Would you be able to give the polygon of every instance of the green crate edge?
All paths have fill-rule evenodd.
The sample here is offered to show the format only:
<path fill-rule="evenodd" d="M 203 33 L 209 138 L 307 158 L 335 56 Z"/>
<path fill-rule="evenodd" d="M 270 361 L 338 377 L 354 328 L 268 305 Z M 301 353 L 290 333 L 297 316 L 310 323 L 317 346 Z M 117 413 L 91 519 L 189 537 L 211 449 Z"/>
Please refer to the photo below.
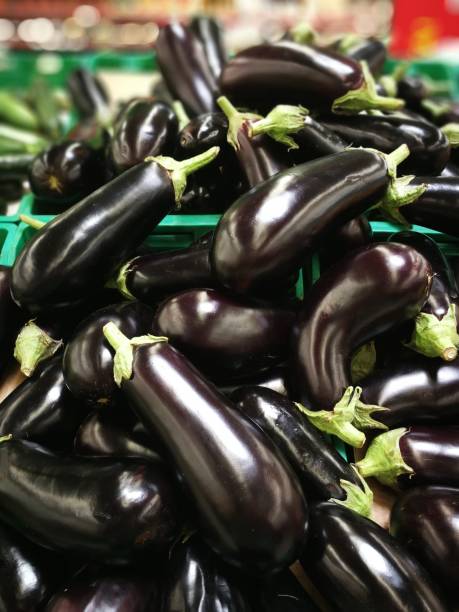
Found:
<path fill-rule="evenodd" d="M 17 225 L 10 223 L 0 223 L 0 231 L 5 231 L 6 235 L 5 239 L 0 249 L 0 265 L 12 266 L 15 260 L 16 256 L 15 252 L 15 248 L 17 233 Z"/>

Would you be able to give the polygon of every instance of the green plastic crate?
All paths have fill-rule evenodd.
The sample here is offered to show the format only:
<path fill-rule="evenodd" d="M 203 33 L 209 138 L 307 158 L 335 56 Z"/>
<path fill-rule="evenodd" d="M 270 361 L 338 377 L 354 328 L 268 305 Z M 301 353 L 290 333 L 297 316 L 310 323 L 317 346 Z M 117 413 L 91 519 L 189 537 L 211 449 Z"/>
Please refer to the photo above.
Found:
<path fill-rule="evenodd" d="M 16 252 L 15 247 L 17 235 L 17 227 L 15 224 L 7 223 L 0 223 L 0 264 L 10 266 L 14 263 L 16 256 Z"/>
<path fill-rule="evenodd" d="M 409 61 L 409 67 L 406 74 L 413 75 L 417 75 L 423 77 L 427 77 L 437 83 L 445 83 L 447 86 L 447 91 L 444 92 L 444 96 L 450 95 L 455 99 L 459 98 L 459 66 L 457 62 L 442 60 L 426 60 L 422 59 Z M 399 63 L 405 63 L 405 60 L 401 61 L 390 57 L 385 63 L 384 70 L 384 74 L 390 74 Z"/>

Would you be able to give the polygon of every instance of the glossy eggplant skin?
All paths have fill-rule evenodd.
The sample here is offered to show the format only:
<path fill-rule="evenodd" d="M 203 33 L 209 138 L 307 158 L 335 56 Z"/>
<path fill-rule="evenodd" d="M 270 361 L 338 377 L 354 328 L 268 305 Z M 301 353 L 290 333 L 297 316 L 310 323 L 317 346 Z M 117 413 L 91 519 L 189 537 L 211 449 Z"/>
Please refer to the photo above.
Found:
<path fill-rule="evenodd" d="M 12 271 L 11 267 L 0 265 L 0 373 L 12 358 L 14 343 L 21 325 L 24 323 L 25 316 L 14 302 L 11 296 L 11 281 Z"/>
<path fill-rule="evenodd" d="M 295 133 L 293 137 L 299 148 L 291 151 L 290 154 L 297 163 L 300 163 L 328 155 L 341 152 L 348 146 L 346 142 L 339 137 L 338 134 L 327 128 L 321 123 L 308 115 L 305 118 L 303 127 L 299 131 Z"/>
<path fill-rule="evenodd" d="M 241 172 L 245 177 L 246 183 L 249 189 L 252 188 L 289 167 L 288 158 L 284 147 L 275 142 L 268 136 L 262 134 L 253 137 L 249 136 L 247 129 L 247 124 L 243 124 L 242 128 L 238 132 L 238 139 L 239 147 L 236 151 L 236 156 L 238 160 Z"/>
<path fill-rule="evenodd" d="M 259 293 L 280 285 L 301 266 L 307 256 L 323 239 L 348 221 L 362 213 L 383 194 L 388 182 L 385 162 L 379 154 L 365 150 L 348 150 L 291 168 L 262 183 L 238 199 L 224 214 L 216 228 L 211 253 L 211 263 L 219 281 L 226 287 L 237 293 Z M 282 206 L 278 203 L 282 193 Z M 312 179 L 319 176 L 320 180 Z"/>
<path fill-rule="evenodd" d="M 177 22 L 166 25 L 161 30 L 155 46 L 157 59 L 161 72 L 168 88 L 174 96 L 182 102 L 187 112 L 191 117 L 216 110 L 215 97 L 218 89 L 217 84 L 209 66 L 204 49 L 198 38 L 192 30 Z"/>
<path fill-rule="evenodd" d="M 286 356 L 291 332 L 295 316 L 292 310 L 250 304 L 213 289 L 191 289 L 175 295 L 162 303 L 156 311 L 153 326 L 154 335 L 167 337 L 172 344 L 182 352 L 206 375 L 215 380 L 227 380 L 231 377 L 238 378 L 248 377 L 281 362 Z"/>
<path fill-rule="evenodd" d="M 376 38 L 370 37 L 359 41 L 346 52 L 346 56 L 357 62 L 366 61 L 371 72 L 375 75 L 380 74 L 384 66 L 387 56 L 387 47 L 382 41 Z"/>
<path fill-rule="evenodd" d="M 176 545 L 172 551 L 169 563 L 166 569 L 167 578 L 163 594 L 163 606 L 160 612 L 255 612 L 251 607 L 242 581 L 221 565 L 216 557 L 199 542 L 194 537 L 191 542 Z"/>
<path fill-rule="evenodd" d="M 223 32 L 217 20 L 207 15 L 196 15 L 190 22 L 190 29 L 199 39 L 204 48 L 204 52 L 211 72 L 217 82 L 220 77 L 221 73 L 226 62 L 227 55 L 223 38 Z"/>
<path fill-rule="evenodd" d="M 442 171 L 440 175 L 442 177 L 447 178 L 455 178 L 459 177 L 459 167 L 457 167 L 454 163 L 450 162 L 448 162 L 445 167 Z"/>
<path fill-rule="evenodd" d="M 449 160 L 450 154 L 450 146 L 446 137 L 440 129 L 425 120 L 413 118 L 401 113 L 379 115 L 337 115 L 327 116 L 322 119 L 323 125 L 336 133 L 346 142 L 356 147 L 370 147 L 386 153 L 390 152 L 402 144 L 406 144 L 410 150 L 410 155 L 398 168 L 399 174 L 411 174 L 435 176 L 441 172 Z"/>
<path fill-rule="evenodd" d="M 330 502 L 322 502 L 312 507 L 310 537 L 300 559 L 305 571 L 322 594 L 338 611 L 375 612 L 445 612 L 449 610 L 424 570 L 396 540 L 377 524 L 346 508 Z"/>
<path fill-rule="evenodd" d="M 204 113 L 193 118 L 189 122 L 181 131 L 178 137 L 178 146 L 184 157 L 192 156 L 203 152 L 213 146 L 219 146 L 222 152 L 226 152 L 231 149 L 227 141 L 228 124 L 228 120 L 224 113 L 220 112 Z"/>
<path fill-rule="evenodd" d="M 107 92 L 99 79 L 93 74 L 85 69 L 81 68 L 73 71 L 70 76 L 67 83 L 72 100 L 80 115 L 84 118 L 95 117 L 102 120 L 106 120 L 109 115 L 109 101 Z"/>
<path fill-rule="evenodd" d="M 130 336 L 139 336 L 151 332 L 154 313 L 152 309 L 140 302 L 134 301 L 115 304 L 96 311 L 80 323 L 66 347 L 63 360 L 63 368 L 65 381 L 72 394 L 80 401 L 93 406 L 105 407 L 119 399 L 119 392 L 113 378 L 113 355 L 102 331 L 103 325 L 112 320 L 122 331 Z"/>
<path fill-rule="evenodd" d="M 373 235 L 371 226 L 366 216 L 360 215 L 340 227 L 328 241 L 320 256 L 320 264 L 322 272 L 332 264 L 340 260 L 348 254 L 371 243 Z"/>
<path fill-rule="evenodd" d="M 171 107 L 163 102 L 158 102 L 151 99 L 135 99 L 125 108 L 116 124 L 115 131 L 110 143 L 109 152 L 110 159 L 116 170 L 120 173 L 141 162 L 148 156 L 172 155 L 178 131 L 178 120 Z"/>
<path fill-rule="evenodd" d="M 342 500 L 346 498 L 346 494 L 340 485 L 340 480 L 343 479 L 359 486 L 360 482 L 354 470 L 339 454 L 332 445 L 299 411 L 291 400 L 267 388 L 246 386 L 236 390 L 231 397 L 242 414 L 250 419 L 266 433 L 289 462 L 299 478 L 306 496 L 308 500 L 328 500 L 332 498 Z"/>
<path fill-rule="evenodd" d="M 390 521 L 390 533 L 426 568 L 453 603 L 458 601 L 459 589 L 457 578 L 459 562 L 459 490 L 455 488 L 438 486 L 426 486 L 411 489 L 398 498 L 391 512 Z"/>
<path fill-rule="evenodd" d="M 122 389 L 147 431 L 157 435 L 167 451 L 169 462 L 176 471 L 188 495 L 204 538 L 223 559 L 249 572 L 268 574 L 289 565 L 297 556 L 303 542 L 307 525 L 307 507 L 297 479 L 266 436 L 257 428 L 238 414 L 231 402 L 217 391 L 192 365 L 186 358 L 168 343 L 158 342 L 134 348 L 133 377 L 122 382 Z"/>
<path fill-rule="evenodd" d="M 429 95 L 428 89 L 422 77 L 410 75 L 406 75 L 397 81 L 397 96 L 405 100 L 407 108 L 416 112 L 422 112 L 422 103 Z"/>
<path fill-rule="evenodd" d="M 51 311 L 77 305 L 95 288 L 101 288 L 111 275 L 133 252 L 165 215 L 174 208 L 175 201 L 174 190 L 167 171 L 154 162 L 144 162 L 132 168 L 97 190 L 41 228 L 27 243 L 15 261 L 12 273 L 12 297 L 19 305 L 34 314 L 44 310 Z"/>
<path fill-rule="evenodd" d="M 316 410 L 333 408 L 351 382 L 350 361 L 353 351 L 370 339 L 404 321 L 413 318 L 420 310 L 428 298 L 432 275 L 432 269 L 426 259 L 415 250 L 405 245 L 393 243 L 375 243 L 351 254 L 326 272 L 313 287 L 306 299 L 295 330 L 294 347 L 292 353 L 291 384 L 295 392 L 295 398 Z"/>
<path fill-rule="evenodd" d="M 247 380 L 227 382 L 219 386 L 220 391 L 229 396 L 238 389 L 242 388 L 246 386 L 253 387 L 262 387 L 270 389 L 284 396 L 288 396 L 286 379 L 287 375 L 285 364 L 276 367 L 251 378 Z"/>
<path fill-rule="evenodd" d="M 443 232 L 453 236 L 459 237 L 459 178 L 449 177 L 419 177 L 414 178 L 410 184 L 415 185 L 423 184 L 426 185 L 426 189 L 422 195 L 415 201 L 411 204 L 405 207 L 402 213 L 409 223 L 420 225 Z"/>
<path fill-rule="evenodd" d="M 33 443 L 13 439 L 2 443 L 0 449 L 0 517 L 6 523 L 20 530 L 27 538 L 44 547 L 92 558 L 100 558 L 109 563 L 124 563 L 145 552 L 154 555 L 166 549 L 178 534 L 177 501 L 170 479 L 162 465 L 125 458 L 121 461 L 113 458 L 58 456 Z"/>
<path fill-rule="evenodd" d="M 221 90 L 234 103 L 258 107 L 271 107 L 277 104 L 303 104 L 308 107 L 329 106 L 333 100 L 362 85 L 363 77 L 360 64 L 333 52 L 308 45 L 302 45 L 288 41 L 283 41 L 273 44 L 262 44 L 245 49 L 232 58 L 225 66 L 220 79 Z"/>
<path fill-rule="evenodd" d="M 307 593 L 294 576 L 290 570 L 286 570 L 272 577 L 268 581 L 255 585 L 254 607 L 257 612 L 319 612 L 319 610 L 309 597 Z"/>

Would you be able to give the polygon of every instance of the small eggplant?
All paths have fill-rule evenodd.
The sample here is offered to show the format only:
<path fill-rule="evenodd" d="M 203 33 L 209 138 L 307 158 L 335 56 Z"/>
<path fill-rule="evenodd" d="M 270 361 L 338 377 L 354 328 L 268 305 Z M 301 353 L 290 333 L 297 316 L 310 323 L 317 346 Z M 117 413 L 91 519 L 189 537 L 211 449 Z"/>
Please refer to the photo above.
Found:
<path fill-rule="evenodd" d="M 101 288 L 111 275 L 133 252 L 180 199 L 184 189 L 187 175 L 198 169 L 213 159 L 218 153 L 218 147 L 199 156 L 180 162 L 163 157 L 136 165 L 94 192 L 42 227 L 25 246 L 15 261 L 12 274 L 12 297 L 19 305 L 33 314 L 45 310 L 49 312 L 78 305 L 95 288 Z"/>
<path fill-rule="evenodd" d="M 121 460 L 99 457 L 90 458 L 58 456 L 33 443 L 6 439 L 0 445 L 0 518 L 23 533 L 27 538 L 44 547 L 92 558 L 102 558 L 109 563 L 122 563 L 148 551 L 154 554 L 164 551 L 178 535 L 177 500 L 168 475 L 162 465 L 125 458 Z"/>
<path fill-rule="evenodd" d="M 292 310 L 255 305 L 239 300 L 213 289 L 191 289 L 173 296 L 162 303 L 156 311 L 152 331 L 159 336 L 166 336 L 172 344 L 191 360 L 202 372 L 213 380 L 225 380 L 248 377 L 279 363 L 286 357 L 289 340 L 295 316 Z"/>
<path fill-rule="evenodd" d="M 171 93 L 182 102 L 187 112 L 191 117 L 216 110 L 214 98 L 217 91 L 217 84 L 209 66 L 204 49 L 199 39 L 192 31 L 181 24 L 175 22 L 162 27 L 155 46 L 157 59 L 162 75 Z"/>
<path fill-rule="evenodd" d="M 204 15 L 198 15 L 193 18 L 190 23 L 190 29 L 198 38 L 203 46 L 209 67 L 215 79 L 218 80 L 225 64 L 227 56 L 223 39 L 223 33 L 219 23 L 212 17 Z"/>
<path fill-rule="evenodd" d="M 141 335 L 151 331 L 154 313 L 147 305 L 134 301 L 111 305 L 96 311 L 80 323 L 66 347 L 63 360 L 63 369 L 66 384 L 74 396 L 83 402 L 96 406 L 105 406 L 117 401 L 119 394 L 113 378 L 113 357 L 102 331 L 103 326 L 110 321 L 114 321 L 124 333 L 131 335 Z"/>
<path fill-rule="evenodd" d="M 339 454 L 330 442 L 303 416 L 293 402 L 272 390 L 260 387 L 242 387 L 234 392 L 231 397 L 240 412 L 251 420 L 267 434 L 289 462 L 299 478 L 306 496 L 310 500 L 339 500 L 356 511 L 369 515 L 371 508 L 371 499 L 366 499 L 361 488 L 361 481 L 355 471 Z"/>
<path fill-rule="evenodd" d="M 449 612 L 450 608 L 443 602 L 440 594 L 424 570 L 406 550 L 379 525 L 346 508 L 330 502 L 322 502 L 312 507 L 311 534 L 300 560 L 307 574 L 335 610 L 343 612 L 388 612 Z"/>
<path fill-rule="evenodd" d="M 83 68 L 78 68 L 71 73 L 67 82 L 68 88 L 74 105 L 82 118 L 86 118 L 95 117 L 100 124 L 107 124 L 110 120 L 111 115 L 109 107 L 109 100 L 107 92 L 101 82 L 94 74 Z"/>
<path fill-rule="evenodd" d="M 171 107 L 164 103 L 155 101 L 151 99 L 135 99 L 124 109 L 116 124 L 109 148 L 109 157 L 117 172 L 120 173 L 141 162 L 148 156 L 170 155 L 173 151 L 178 131 L 178 123 L 177 118 Z"/>
<path fill-rule="evenodd" d="M 115 378 L 143 425 L 164 444 L 171 465 L 176 471 L 189 499 L 204 538 L 223 559 L 249 572 L 270 574 L 287 566 L 295 560 L 304 541 L 307 524 L 307 508 L 298 480 L 267 437 L 257 428 L 236 411 L 232 403 L 215 389 L 182 355 L 162 338 L 147 335 L 130 341 L 110 322 L 104 328 L 104 333 L 116 352 L 114 372 Z"/>
<path fill-rule="evenodd" d="M 284 571 L 270 578 L 269 580 L 256 585 L 255 601 L 254 607 L 257 612 L 319 612 L 319 610 L 310 598 L 306 591 L 299 583 L 290 570 L 284 570 Z"/>
<path fill-rule="evenodd" d="M 245 586 L 241 578 L 222 566 L 216 557 L 194 538 L 190 541 L 174 546 L 166 571 L 167 573 L 166 583 L 163 594 L 163 606 L 160 612 L 255 612 L 249 604 Z"/>
<path fill-rule="evenodd" d="M 356 465 L 363 477 L 375 477 L 383 484 L 394 487 L 406 488 L 420 484 L 434 484 L 450 486 L 459 486 L 459 428 L 453 427 L 429 427 L 414 425 L 407 428 L 398 428 L 383 433 L 373 439 L 364 457 Z"/>
<path fill-rule="evenodd" d="M 351 357 L 353 352 L 369 340 L 400 323 L 417 315 L 428 298 L 432 277 L 432 269 L 426 259 L 414 249 L 402 244 L 390 243 L 375 243 L 351 254 L 326 272 L 307 295 L 297 324 L 292 355 L 291 384 L 294 394 L 302 403 L 310 406 L 312 410 L 302 409 L 317 427 L 339 436 L 351 445 L 362 446 L 366 436 L 357 429 L 369 427 L 384 427 L 370 416 L 378 407 L 364 405 L 360 399 L 361 387 L 351 387 Z M 329 415 L 333 408 L 335 416 Z"/>
<path fill-rule="evenodd" d="M 387 157 L 377 152 L 363 149 L 348 150 L 303 164 L 280 173 L 251 190 L 241 197 L 225 212 L 216 229 L 211 252 L 211 262 L 219 281 L 226 287 L 237 293 L 261 293 L 280 285 L 300 267 L 312 250 L 318 246 L 327 234 L 331 234 L 348 221 L 359 215 L 382 198 L 387 199 L 385 192 L 389 186 L 396 189 L 389 176 L 389 167 L 406 157 L 406 149 L 403 147 Z"/>
<path fill-rule="evenodd" d="M 459 595 L 459 587 L 457 579 L 459 568 L 459 489 L 436 486 L 428 486 L 411 489 L 398 498 L 391 512 L 390 523 L 390 532 L 429 572 L 451 600 L 451 605 L 455 604 Z"/>

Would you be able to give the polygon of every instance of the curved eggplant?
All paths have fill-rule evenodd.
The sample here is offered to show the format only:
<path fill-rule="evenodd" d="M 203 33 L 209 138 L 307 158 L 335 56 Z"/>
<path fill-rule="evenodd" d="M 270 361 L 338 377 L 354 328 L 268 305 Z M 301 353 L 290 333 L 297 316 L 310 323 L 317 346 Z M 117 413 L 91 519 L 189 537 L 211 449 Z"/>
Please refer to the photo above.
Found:
<path fill-rule="evenodd" d="M 173 548 L 167 570 L 167 577 L 163 595 L 163 603 L 162 612 L 229 612 L 254 612 L 249 604 L 245 588 L 240 577 L 221 566 L 217 559 L 195 539 L 184 544 L 178 544 Z"/>
<path fill-rule="evenodd" d="M 305 413 L 319 427 L 325 427 L 328 433 L 335 433 L 353 445 L 362 446 L 366 437 L 354 427 L 382 426 L 370 417 L 376 407 L 363 405 L 359 398 L 361 389 L 354 391 L 351 385 L 351 356 L 355 350 L 369 340 L 402 322 L 416 316 L 428 298 L 432 277 L 432 269 L 426 259 L 411 247 L 395 243 L 375 243 L 352 254 L 328 270 L 313 287 L 307 295 L 297 324 L 292 355 L 291 384 L 297 399 L 312 408 Z M 345 407 L 349 412 L 345 418 L 342 411 Z M 335 412 L 334 418 L 329 415 L 332 408 Z"/>
<path fill-rule="evenodd" d="M 310 538 L 300 560 L 307 574 L 335 609 L 344 612 L 388 612 L 446 612 L 450 609 L 442 600 L 440 595 L 424 570 L 406 550 L 380 526 L 348 509 L 330 502 L 323 502 L 312 507 Z"/>
<path fill-rule="evenodd" d="M 454 488 L 435 486 L 413 488 L 398 498 L 391 512 L 390 523 L 390 533 L 428 570 L 450 599 L 452 604 L 456 603 L 459 593 L 459 586 L 457 580 L 459 565 L 459 490 Z"/>
<path fill-rule="evenodd" d="M 157 60 L 162 74 L 168 88 L 174 96 L 182 102 L 188 114 L 192 117 L 204 113 L 216 110 L 214 98 L 217 91 L 217 84 L 209 66 L 204 49 L 198 38 L 192 30 L 177 22 L 169 24 L 162 28 L 155 45 Z"/>
<path fill-rule="evenodd" d="M 223 40 L 223 33 L 219 23 L 212 17 L 205 15 L 197 15 L 190 21 L 190 28 L 198 38 L 203 46 L 209 67 L 215 79 L 218 80 L 226 61 L 226 52 Z"/>
<path fill-rule="evenodd" d="M 125 334 L 138 336 L 151 331 L 154 313 L 147 305 L 135 301 L 116 304 L 98 310 L 82 321 L 75 331 L 73 337 L 67 344 L 63 359 L 63 370 L 66 384 L 74 396 L 85 403 L 96 406 L 104 406 L 116 402 L 119 397 L 119 393 L 113 379 L 113 357 L 108 344 L 104 337 L 102 329 L 104 325 L 110 321 L 114 321 Z"/>
<path fill-rule="evenodd" d="M 214 289 L 191 289 L 171 297 L 160 305 L 155 314 L 153 330 L 157 336 L 166 336 L 172 344 L 182 352 L 206 375 L 214 379 L 227 380 L 231 377 L 238 378 L 250 376 L 281 362 L 286 356 L 291 332 L 295 316 L 293 310 L 254 305 L 231 297 Z"/>
<path fill-rule="evenodd" d="M 115 270 L 129 257 L 180 198 L 186 182 L 186 176 L 215 157 L 219 153 L 217 148 L 194 158 L 180 162 L 166 158 L 142 163 L 135 166 L 100 188 L 42 227 L 25 246 L 15 261 L 12 274 L 12 297 L 19 305 L 33 313 L 45 310 L 49 312 L 81 303 L 85 296 L 96 288 L 101 288 Z"/>
<path fill-rule="evenodd" d="M 15 439 L 3 441 L 0 446 L 0 519 L 18 529 L 29 539 L 44 547 L 92 558 L 101 558 L 110 563 L 125 562 L 144 552 L 154 554 L 165 550 L 178 535 L 177 501 L 168 475 L 161 464 L 145 463 L 129 459 L 66 457 L 56 455 L 35 444 Z"/>
<path fill-rule="evenodd" d="M 129 342 L 113 324 L 104 326 L 105 335 L 116 350 L 114 374 L 126 397 L 147 430 L 157 436 L 167 450 L 170 463 L 174 467 L 189 498 L 204 538 L 223 559 L 250 572 L 271 573 L 288 565 L 296 558 L 304 540 L 307 523 L 307 506 L 295 475 L 279 455 L 269 439 L 257 428 L 238 414 L 231 402 L 217 391 L 182 355 L 162 338 L 149 336 Z"/>
<path fill-rule="evenodd" d="M 74 105 L 83 118 L 95 117 L 100 123 L 104 124 L 108 123 L 110 119 L 109 100 L 107 92 L 105 88 L 97 77 L 86 69 L 80 68 L 72 72 L 67 82 L 68 88 Z"/>
<path fill-rule="evenodd" d="M 148 156 L 169 155 L 173 153 L 174 146 L 178 131 L 178 122 L 175 114 L 170 106 L 162 102 L 158 102 L 151 99 L 135 99 L 124 109 L 116 124 L 114 133 L 109 146 L 109 153 L 110 159 L 117 172 L 120 173 L 141 162 Z"/>

